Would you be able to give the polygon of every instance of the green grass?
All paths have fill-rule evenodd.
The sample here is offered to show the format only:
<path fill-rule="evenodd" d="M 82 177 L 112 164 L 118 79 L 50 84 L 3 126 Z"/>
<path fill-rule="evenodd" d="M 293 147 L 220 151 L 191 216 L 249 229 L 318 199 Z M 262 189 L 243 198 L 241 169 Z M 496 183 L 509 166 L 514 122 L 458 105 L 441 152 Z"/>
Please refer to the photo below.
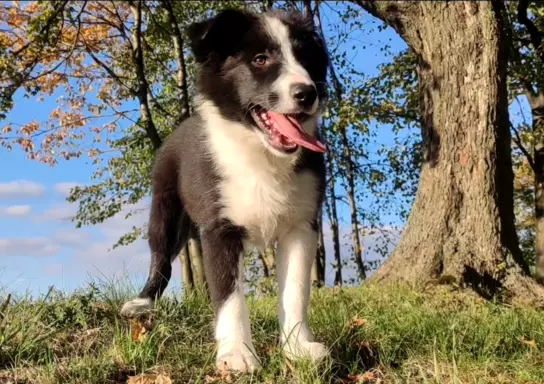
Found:
<path fill-rule="evenodd" d="M 325 342 L 332 350 L 332 358 L 316 368 L 307 362 L 286 363 L 278 346 L 277 299 L 270 297 L 249 299 L 255 345 L 265 368 L 255 375 L 245 375 L 223 378 L 224 382 L 257 383 L 350 383 L 349 375 L 358 375 L 369 371 L 383 383 L 544 383 L 544 319 L 543 313 L 529 308 L 515 308 L 486 302 L 468 293 L 443 287 L 424 293 L 417 293 L 405 287 L 385 288 L 369 287 L 314 290 L 311 302 L 310 322 L 318 341 Z M 3 318 L 0 322 L 0 383 L 124 383 L 129 375 L 158 372 L 169 376 L 174 383 L 223 382 L 214 370 L 213 312 L 207 299 L 195 295 L 181 299 L 169 298 L 161 301 L 153 318 L 151 329 L 140 342 L 133 340 L 130 322 L 118 315 L 122 301 L 131 296 L 117 286 L 91 286 L 69 296 L 53 291 L 41 299 L 13 298 L 3 311 Z M 347 325 L 355 317 L 366 320 L 363 326 Z"/>

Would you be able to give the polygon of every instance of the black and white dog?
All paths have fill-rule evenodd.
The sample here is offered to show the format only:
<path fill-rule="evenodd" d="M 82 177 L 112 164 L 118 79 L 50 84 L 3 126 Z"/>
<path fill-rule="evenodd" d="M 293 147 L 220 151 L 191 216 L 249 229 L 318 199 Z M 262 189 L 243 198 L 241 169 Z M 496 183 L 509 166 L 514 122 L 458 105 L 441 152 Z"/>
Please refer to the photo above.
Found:
<path fill-rule="evenodd" d="M 280 291 L 279 319 L 284 350 L 289 358 L 309 358 L 316 362 L 328 354 L 327 347 L 314 341 L 307 322 L 307 312 L 311 283 L 310 273 L 317 246 L 316 222 L 323 195 L 325 171 L 323 156 L 326 147 L 318 140 L 317 121 L 326 101 L 326 76 L 329 62 L 324 43 L 314 29 L 313 22 L 300 14 L 273 11 L 260 15 L 227 9 L 210 20 L 194 24 L 189 29 L 191 47 L 198 65 L 197 91 L 199 100 L 196 113 L 169 136 L 158 153 L 153 173 L 152 205 L 149 226 L 149 240 L 152 256 L 149 278 L 139 297 L 126 303 L 121 310 L 124 315 L 136 315 L 153 307 L 154 302 L 164 291 L 171 275 L 171 262 L 176 258 L 187 239 L 190 228 L 200 230 L 207 281 L 216 310 L 215 336 L 218 343 L 217 364 L 223 368 L 242 371 L 253 370 L 260 367 L 252 343 L 249 317 L 242 284 L 244 249 L 251 245 L 262 248 L 277 241 L 277 273 Z"/>

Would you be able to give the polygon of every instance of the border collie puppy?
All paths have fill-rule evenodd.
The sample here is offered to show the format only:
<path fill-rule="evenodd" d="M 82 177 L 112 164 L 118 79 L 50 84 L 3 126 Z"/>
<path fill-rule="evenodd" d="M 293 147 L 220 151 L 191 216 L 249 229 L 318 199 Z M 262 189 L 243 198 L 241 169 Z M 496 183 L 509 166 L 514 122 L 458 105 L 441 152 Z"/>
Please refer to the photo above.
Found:
<path fill-rule="evenodd" d="M 121 313 L 130 317 L 151 309 L 166 287 L 171 275 L 171 262 L 177 257 L 191 230 L 198 230 L 201 237 L 207 283 L 216 311 L 215 336 L 218 344 L 217 365 L 225 370 L 250 371 L 260 367 L 252 342 L 249 317 L 243 289 L 243 253 L 250 246 L 262 248 L 277 243 L 277 274 L 279 285 L 281 339 L 286 355 L 291 359 L 304 358 L 318 361 L 328 354 L 327 347 L 314 341 L 306 319 L 311 283 L 310 272 L 315 257 L 318 237 L 316 224 L 323 196 L 325 172 L 323 154 L 327 150 L 318 137 L 317 120 L 324 109 L 326 97 L 326 76 L 329 62 L 324 43 L 316 32 L 312 21 L 297 13 L 270 12 L 259 15 L 243 11 L 226 10 L 211 19 L 191 25 L 188 32 L 197 66 L 197 111 L 167 138 L 157 155 L 152 176 L 153 184 L 149 231 L 149 242 L 152 257 L 149 277 L 138 298 L 124 304 Z"/>

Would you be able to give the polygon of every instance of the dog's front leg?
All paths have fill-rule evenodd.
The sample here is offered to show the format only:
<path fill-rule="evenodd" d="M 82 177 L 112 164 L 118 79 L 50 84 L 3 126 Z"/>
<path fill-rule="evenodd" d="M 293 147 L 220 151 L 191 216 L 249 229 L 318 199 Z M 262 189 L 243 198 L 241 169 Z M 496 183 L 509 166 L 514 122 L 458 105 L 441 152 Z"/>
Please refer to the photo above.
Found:
<path fill-rule="evenodd" d="M 317 248 L 317 232 L 308 224 L 304 224 L 294 228 L 287 232 L 278 239 L 277 266 L 277 271 L 280 293 L 279 313 L 281 340 L 287 357 L 292 359 L 309 358 L 313 361 L 318 361 L 329 354 L 325 345 L 313 341 L 313 337 L 308 325 L 307 316 L 311 284 L 311 270 Z"/>
<path fill-rule="evenodd" d="M 211 296 L 216 312 L 215 336 L 218 344 L 216 361 L 217 367 L 223 370 L 253 371 L 259 368 L 259 363 L 256 357 L 252 341 L 249 315 L 243 288 L 243 246 L 244 230 L 229 223 L 222 222 L 204 229 L 201 233 L 206 276 Z"/>

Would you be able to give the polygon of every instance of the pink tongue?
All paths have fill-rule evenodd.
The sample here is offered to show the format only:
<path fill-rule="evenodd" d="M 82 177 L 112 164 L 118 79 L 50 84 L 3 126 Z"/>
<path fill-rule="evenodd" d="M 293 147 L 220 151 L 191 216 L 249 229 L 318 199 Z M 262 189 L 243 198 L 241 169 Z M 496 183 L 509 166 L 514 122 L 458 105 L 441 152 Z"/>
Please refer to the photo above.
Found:
<path fill-rule="evenodd" d="M 325 153 L 327 150 L 324 144 L 304 131 L 298 121 L 292 117 L 270 111 L 267 111 L 267 114 L 270 119 L 276 122 L 278 130 L 285 136 L 297 144 L 317 152 Z"/>

